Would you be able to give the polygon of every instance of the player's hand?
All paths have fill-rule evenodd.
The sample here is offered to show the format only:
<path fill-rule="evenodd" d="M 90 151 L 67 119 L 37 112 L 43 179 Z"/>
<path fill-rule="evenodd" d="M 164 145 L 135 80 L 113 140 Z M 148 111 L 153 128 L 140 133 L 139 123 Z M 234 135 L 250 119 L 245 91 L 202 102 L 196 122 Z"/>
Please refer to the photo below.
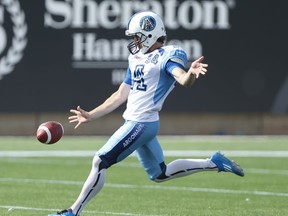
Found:
<path fill-rule="evenodd" d="M 202 63 L 204 59 L 204 56 L 202 56 L 196 60 L 192 63 L 190 68 L 189 69 L 190 72 L 196 76 L 196 78 L 198 78 L 200 74 L 205 75 L 207 71 L 208 64 Z"/>
<path fill-rule="evenodd" d="M 75 127 L 75 129 L 79 127 L 82 123 L 86 123 L 90 121 L 91 120 L 91 116 L 90 116 L 89 112 L 86 111 L 80 108 L 80 105 L 79 107 L 78 105 L 77 110 L 72 109 L 69 111 L 75 115 L 73 115 L 68 117 L 69 121 L 69 123 L 72 123 L 77 122 L 77 123 Z"/>

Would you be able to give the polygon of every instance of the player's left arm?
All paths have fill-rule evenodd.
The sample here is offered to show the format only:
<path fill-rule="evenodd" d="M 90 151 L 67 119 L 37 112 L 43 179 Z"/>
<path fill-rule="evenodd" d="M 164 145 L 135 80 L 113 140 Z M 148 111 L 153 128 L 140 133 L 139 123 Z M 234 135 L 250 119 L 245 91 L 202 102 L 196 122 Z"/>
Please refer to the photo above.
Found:
<path fill-rule="evenodd" d="M 205 75 L 207 71 L 208 64 L 202 63 L 204 59 L 204 58 L 202 55 L 201 57 L 194 61 L 191 65 L 188 71 L 188 72 L 179 67 L 175 67 L 172 71 L 172 74 L 176 81 L 181 85 L 187 87 L 192 86 L 195 81 L 199 76 L 200 74 Z"/>
<path fill-rule="evenodd" d="M 76 110 L 71 108 L 70 112 L 74 114 L 73 115 L 68 117 L 70 123 L 74 123 L 75 122 L 77 123 L 75 127 L 75 129 L 79 127 L 81 124 L 86 123 L 99 118 L 113 111 L 127 100 L 130 90 L 130 85 L 123 82 L 119 87 L 117 91 L 115 92 L 109 97 L 101 104 L 92 110 L 88 112 L 89 111 L 84 110 L 78 106 Z"/>

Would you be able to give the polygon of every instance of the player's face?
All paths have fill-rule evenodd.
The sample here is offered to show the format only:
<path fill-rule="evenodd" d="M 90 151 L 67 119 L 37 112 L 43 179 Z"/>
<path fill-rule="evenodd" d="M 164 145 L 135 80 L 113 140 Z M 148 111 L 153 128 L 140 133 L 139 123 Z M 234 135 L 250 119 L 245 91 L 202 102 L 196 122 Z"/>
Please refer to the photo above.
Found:
<path fill-rule="evenodd" d="M 142 48 L 141 41 L 141 37 L 137 36 L 139 35 L 135 35 L 132 37 L 134 42 L 135 42 L 138 47 L 138 48 Z"/>
<path fill-rule="evenodd" d="M 130 43 L 129 43 L 127 47 L 131 54 L 133 54 L 133 55 L 139 52 L 143 47 L 143 43 L 147 38 L 144 34 L 140 33 L 137 33 L 132 36 L 131 36 L 133 41 Z"/>

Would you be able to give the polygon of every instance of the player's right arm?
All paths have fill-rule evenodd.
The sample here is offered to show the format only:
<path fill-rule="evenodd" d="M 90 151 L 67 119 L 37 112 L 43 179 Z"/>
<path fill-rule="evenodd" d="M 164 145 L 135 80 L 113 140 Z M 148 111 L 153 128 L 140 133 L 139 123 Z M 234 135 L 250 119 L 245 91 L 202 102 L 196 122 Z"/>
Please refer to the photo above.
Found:
<path fill-rule="evenodd" d="M 173 75 L 176 81 L 183 86 L 190 87 L 188 86 L 192 86 L 195 81 L 195 79 L 199 77 L 201 73 L 201 75 L 205 75 L 207 71 L 208 64 L 205 64 L 201 62 L 205 59 L 204 58 L 203 56 L 199 58 L 192 63 L 188 71 L 189 72 L 184 71 L 182 68 L 178 67 L 174 68 L 172 72 Z"/>
<path fill-rule="evenodd" d="M 98 118 L 99 118 L 113 111 L 127 100 L 130 90 L 130 85 L 129 85 L 124 82 L 119 86 L 119 87 L 117 91 L 115 92 L 107 99 L 100 105 L 95 108 L 89 112 L 82 109 L 81 109 L 79 105 L 76 110 L 72 109 L 69 111 L 74 114 L 68 118 L 70 123 L 71 123 L 77 122 L 75 129 L 79 127 L 82 123 L 86 123 Z"/>

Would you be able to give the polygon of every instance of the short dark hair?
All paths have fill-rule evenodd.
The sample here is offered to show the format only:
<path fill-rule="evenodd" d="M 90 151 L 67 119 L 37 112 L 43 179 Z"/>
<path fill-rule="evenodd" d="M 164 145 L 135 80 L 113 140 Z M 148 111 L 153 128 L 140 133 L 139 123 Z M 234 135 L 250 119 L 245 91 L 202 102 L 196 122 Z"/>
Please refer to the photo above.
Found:
<path fill-rule="evenodd" d="M 166 39 L 166 36 L 162 36 L 158 38 L 157 41 L 158 42 L 162 43 L 163 45 Z"/>

